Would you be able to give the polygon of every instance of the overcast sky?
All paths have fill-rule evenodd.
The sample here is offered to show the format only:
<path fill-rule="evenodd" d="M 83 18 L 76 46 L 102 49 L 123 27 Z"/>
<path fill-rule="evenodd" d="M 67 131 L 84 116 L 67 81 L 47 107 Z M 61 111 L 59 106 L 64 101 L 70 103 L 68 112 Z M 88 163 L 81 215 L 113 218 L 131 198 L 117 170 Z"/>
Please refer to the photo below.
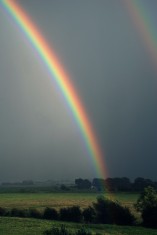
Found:
<path fill-rule="evenodd" d="M 119 177 L 126 176 L 133 179 L 140 176 L 157 180 L 156 170 L 157 160 L 157 74 L 145 44 L 130 16 L 127 7 L 122 0 L 34 0 L 20 0 L 19 3 L 30 16 L 50 45 L 55 50 L 56 54 L 73 81 L 94 127 L 104 154 L 104 163 L 111 177 Z M 81 178 L 92 178 L 96 176 L 95 168 L 91 159 L 88 155 L 79 129 L 59 91 L 51 81 L 47 70 L 24 35 L 0 4 L 0 181 L 31 179 L 36 180 Z M 157 7 L 154 1 L 150 1 L 153 7 Z"/>

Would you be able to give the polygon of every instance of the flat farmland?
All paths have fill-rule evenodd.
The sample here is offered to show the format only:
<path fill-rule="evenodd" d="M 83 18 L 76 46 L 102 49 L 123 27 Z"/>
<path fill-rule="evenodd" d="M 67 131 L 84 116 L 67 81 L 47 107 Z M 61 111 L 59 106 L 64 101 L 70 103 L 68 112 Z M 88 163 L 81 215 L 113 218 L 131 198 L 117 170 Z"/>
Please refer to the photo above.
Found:
<path fill-rule="evenodd" d="M 117 193 L 112 195 L 108 194 L 88 193 L 62 193 L 58 192 L 60 193 L 1 193 L 0 196 L 0 207 L 4 207 L 9 209 L 14 208 L 35 208 L 41 210 L 45 208 L 46 207 L 52 207 L 58 210 L 62 207 L 68 207 L 76 205 L 78 205 L 82 208 L 84 208 L 90 205 L 92 205 L 92 202 L 95 202 L 97 197 L 101 195 L 103 195 L 114 200 L 117 200 L 123 204 L 133 209 L 133 205 L 136 201 L 138 197 L 138 194 L 128 193 Z"/>

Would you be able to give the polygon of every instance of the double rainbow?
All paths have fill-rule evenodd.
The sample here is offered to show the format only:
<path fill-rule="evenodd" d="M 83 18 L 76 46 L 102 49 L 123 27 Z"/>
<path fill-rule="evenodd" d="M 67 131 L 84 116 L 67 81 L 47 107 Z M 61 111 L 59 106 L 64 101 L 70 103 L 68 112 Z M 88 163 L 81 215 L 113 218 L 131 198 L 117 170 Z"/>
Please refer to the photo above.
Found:
<path fill-rule="evenodd" d="M 47 68 L 51 75 L 52 81 L 56 83 L 60 89 L 66 101 L 69 106 L 72 113 L 80 129 L 90 155 L 94 163 L 98 176 L 106 178 L 107 174 L 104 163 L 104 158 L 100 148 L 92 126 L 84 108 L 78 95 L 69 77 L 60 63 L 55 52 L 50 48 L 48 44 L 30 18 L 26 13 L 15 0 L 0 0 L 5 9 L 13 18 L 16 23 L 22 30 L 24 34 L 36 50 L 40 58 L 43 62 Z M 123 0 L 132 19 L 140 34 L 142 39 L 145 43 L 146 47 L 149 52 L 156 69 L 157 59 L 157 32 L 153 26 L 151 16 L 144 5 L 144 1 L 130 0 Z"/>
<path fill-rule="evenodd" d="M 81 131 L 89 153 L 94 163 L 95 168 L 98 176 L 106 179 L 107 173 L 104 164 L 104 158 L 99 146 L 98 141 L 94 133 L 92 126 L 84 108 L 76 91 L 69 77 L 60 63 L 55 52 L 50 47 L 37 28 L 37 27 L 28 16 L 24 10 L 20 7 L 16 0 L 2 0 L 2 3 L 5 9 L 12 17 L 16 23 L 22 30 L 24 34 L 36 50 L 40 58 L 47 68 L 51 75 L 52 81 L 56 83 L 60 89 L 64 98 L 69 106 L 76 121 Z"/>

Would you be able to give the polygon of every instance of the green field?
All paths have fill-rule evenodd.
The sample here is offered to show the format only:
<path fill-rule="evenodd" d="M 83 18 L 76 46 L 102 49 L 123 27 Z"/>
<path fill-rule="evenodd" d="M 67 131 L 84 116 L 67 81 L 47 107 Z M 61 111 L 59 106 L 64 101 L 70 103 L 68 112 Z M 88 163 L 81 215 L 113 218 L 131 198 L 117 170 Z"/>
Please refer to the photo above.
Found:
<path fill-rule="evenodd" d="M 96 193 L 54 193 L 0 193 L 0 207 L 11 209 L 14 208 L 35 208 L 42 211 L 46 207 L 52 207 L 58 210 L 62 207 L 67 207 L 75 205 L 79 205 L 82 209 L 92 204 L 100 194 Z M 45 220 L 33 219 L 6 217 L 0 217 L 0 234 L 7 235 L 41 235 L 44 230 L 51 228 L 52 225 L 60 226 L 62 222 L 54 222 Z M 157 230 L 147 229 L 138 226 L 134 227 L 123 226 L 103 225 L 88 225 L 90 229 L 94 232 L 101 232 L 101 234 L 106 235 L 157 235 Z M 117 193 L 113 195 L 108 194 L 104 195 L 120 202 L 124 205 L 129 206 L 134 213 L 135 211 L 133 205 L 136 201 L 139 195 L 131 193 Z M 66 223 L 67 228 L 74 229 L 78 228 L 81 224 Z M 138 215 L 136 212 L 136 216 Z"/>
<path fill-rule="evenodd" d="M 59 208 L 64 207 L 78 205 L 82 208 L 86 207 L 92 204 L 100 194 L 96 193 L 1 193 L 0 196 L 0 207 L 11 208 L 33 208 L 42 209 L 46 207 L 52 207 L 56 209 L 61 209 Z M 117 193 L 113 195 L 105 194 L 103 195 L 106 196 L 115 200 L 117 200 L 123 204 L 129 207 L 133 208 L 133 205 L 136 201 L 138 197 L 138 194 L 128 193 Z"/>
<path fill-rule="evenodd" d="M 43 235 L 43 231 L 52 227 L 52 225 L 59 226 L 59 228 L 62 223 L 58 222 L 45 221 L 47 220 L 32 219 L 14 218 L 0 217 L 0 235 Z M 157 235 L 157 230 L 152 229 L 148 229 L 140 227 L 134 227 L 136 226 L 131 227 L 127 226 L 104 225 L 86 225 L 86 227 L 90 229 L 93 233 L 93 234 L 97 232 L 101 233 L 103 235 Z M 77 228 L 81 227 L 83 225 L 71 223 L 64 223 L 65 224 L 68 229 L 74 230 Z"/>

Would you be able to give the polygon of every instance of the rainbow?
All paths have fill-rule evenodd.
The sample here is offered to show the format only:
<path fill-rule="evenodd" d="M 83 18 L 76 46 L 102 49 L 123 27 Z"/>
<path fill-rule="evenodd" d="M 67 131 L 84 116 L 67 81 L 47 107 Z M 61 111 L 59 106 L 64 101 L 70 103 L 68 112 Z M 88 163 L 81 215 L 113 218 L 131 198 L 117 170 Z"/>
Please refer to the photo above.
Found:
<path fill-rule="evenodd" d="M 153 64 L 154 64 L 155 69 L 157 69 L 156 64 L 157 66 L 157 39 L 156 22 L 154 22 L 154 17 L 148 6 L 146 4 L 150 5 L 148 4 L 151 2 L 132 0 L 124 0 L 124 4 L 125 4 L 132 20 L 137 30 L 140 35 L 145 47 L 145 48 L 150 56 L 151 59 Z"/>
<path fill-rule="evenodd" d="M 47 68 L 51 76 L 52 81 L 55 82 L 60 89 L 63 96 L 72 113 L 74 118 L 78 125 L 80 129 L 86 145 L 88 151 L 91 157 L 98 176 L 105 179 L 107 175 L 107 171 L 104 164 L 104 157 L 100 148 L 92 126 L 81 101 L 69 77 L 60 63 L 55 52 L 50 48 L 48 44 L 44 38 L 30 18 L 26 13 L 16 1 L 17 0 L 1 0 L 2 4 L 4 8 L 14 20 L 23 32 L 24 34 L 35 49 L 38 54 L 39 58 L 40 58 Z"/>

